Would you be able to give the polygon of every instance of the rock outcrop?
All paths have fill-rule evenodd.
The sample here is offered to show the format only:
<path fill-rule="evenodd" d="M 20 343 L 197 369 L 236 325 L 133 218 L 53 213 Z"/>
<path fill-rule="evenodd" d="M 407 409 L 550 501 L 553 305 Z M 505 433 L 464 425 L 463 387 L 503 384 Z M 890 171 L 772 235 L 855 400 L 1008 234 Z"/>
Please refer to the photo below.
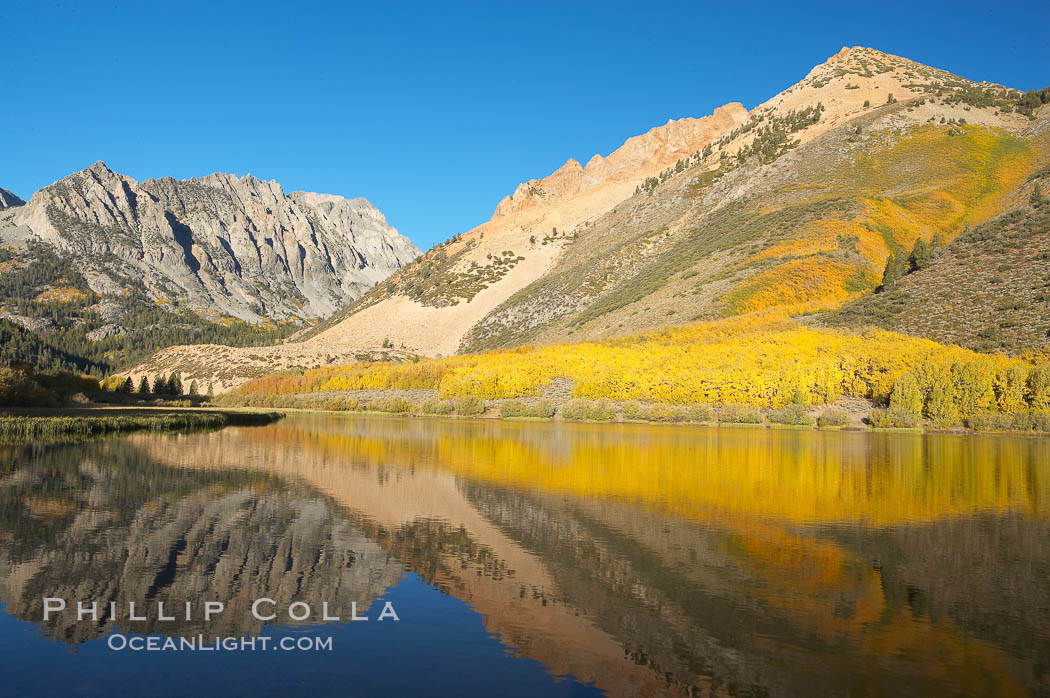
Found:
<path fill-rule="evenodd" d="M 596 153 L 584 167 L 572 159 L 546 178 L 532 180 L 519 184 L 512 196 L 505 197 L 495 209 L 494 219 L 528 207 L 548 205 L 554 201 L 568 198 L 607 181 L 637 179 L 640 175 L 675 164 L 679 159 L 687 158 L 707 144 L 744 122 L 748 111 L 739 103 L 730 103 L 718 108 L 708 117 L 672 120 L 641 135 L 630 138 L 619 148 L 606 157 Z"/>
<path fill-rule="evenodd" d="M 25 205 L 24 201 L 12 192 L 4 188 L 0 188 L 0 209 Z"/>
<path fill-rule="evenodd" d="M 209 316 L 233 316 L 246 320 L 326 317 L 416 257 L 420 251 L 406 238 L 398 233 L 367 200 L 301 192 L 286 194 L 277 182 L 220 173 L 187 180 L 166 178 L 138 181 L 112 171 L 100 161 L 39 191 L 1 225 L 13 234 L 28 234 L 78 258 L 93 289 L 103 294 L 142 283 L 149 296 L 161 302 L 174 301 Z"/>

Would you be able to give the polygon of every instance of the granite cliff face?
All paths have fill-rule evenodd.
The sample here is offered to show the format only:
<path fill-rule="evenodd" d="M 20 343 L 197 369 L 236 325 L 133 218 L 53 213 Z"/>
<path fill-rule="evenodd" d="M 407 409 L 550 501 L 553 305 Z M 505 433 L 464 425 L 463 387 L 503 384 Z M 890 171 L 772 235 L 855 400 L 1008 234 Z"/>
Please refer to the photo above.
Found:
<path fill-rule="evenodd" d="M 24 201 L 12 192 L 4 188 L 0 188 L 0 209 L 24 205 Z"/>
<path fill-rule="evenodd" d="M 277 182 L 220 173 L 187 180 L 164 178 L 138 182 L 97 163 L 38 191 L 29 202 L 0 220 L 0 239 L 6 241 L 37 238 L 75 256 L 94 292 L 115 294 L 131 286 L 144 286 L 149 296 L 163 303 L 172 301 L 208 316 L 232 316 L 247 320 L 325 317 L 419 255 L 414 245 L 387 223 L 383 215 L 366 200 L 302 192 L 285 193 Z"/>

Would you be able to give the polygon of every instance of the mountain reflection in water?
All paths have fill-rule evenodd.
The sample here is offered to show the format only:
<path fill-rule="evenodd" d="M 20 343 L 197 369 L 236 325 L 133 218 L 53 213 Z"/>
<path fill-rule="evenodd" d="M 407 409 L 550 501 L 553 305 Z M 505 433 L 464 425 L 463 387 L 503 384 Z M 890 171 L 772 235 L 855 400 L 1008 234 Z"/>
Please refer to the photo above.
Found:
<path fill-rule="evenodd" d="M 572 675 L 613 695 L 837 695 L 1046 694 L 1050 691 L 1050 535 L 1050 442 L 1029 438 L 423 420 L 295 415 L 275 425 L 190 435 L 144 435 L 81 444 L 4 448 L 0 485 L 0 597 L 8 614 L 39 623 L 43 596 L 108 601 L 215 599 L 227 603 L 219 625 L 183 621 L 154 625 L 136 632 L 233 634 L 261 632 L 247 608 L 257 597 L 366 607 L 408 571 L 467 603 L 515 654 L 539 661 L 553 676 Z M 78 623 L 67 613 L 42 630 L 71 644 L 109 632 L 105 624 Z"/>

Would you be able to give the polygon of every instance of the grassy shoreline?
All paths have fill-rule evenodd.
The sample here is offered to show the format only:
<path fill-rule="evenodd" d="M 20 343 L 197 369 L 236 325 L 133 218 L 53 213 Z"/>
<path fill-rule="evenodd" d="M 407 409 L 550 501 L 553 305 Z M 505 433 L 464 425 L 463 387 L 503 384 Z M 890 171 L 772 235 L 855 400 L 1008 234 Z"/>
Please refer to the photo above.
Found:
<path fill-rule="evenodd" d="M 259 426 L 272 423 L 285 416 L 280 412 L 196 409 L 154 410 L 131 410 L 121 414 L 113 414 L 124 410 L 106 409 L 76 410 L 37 410 L 20 413 L 11 412 L 0 414 L 0 441 L 9 442 L 58 439 L 70 437 L 79 438 L 144 431 L 153 432 L 185 432 L 218 429 L 230 426 Z"/>
<path fill-rule="evenodd" d="M 864 423 L 821 425 L 815 422 L 810 424 L 782 424 L 763 416 L 762 421 L 754 422 L 720 421 L 716 418 L 699 421 L 693 420 L 668 421 L 625 418 L 620 414 L 611 419 L 567 419 L 559 412 L 554 417 L 510 417 L 501 415 L 498 406 L 491 406 L 482 413 L 474 414 L 438 414 L 414 411 L 388 411 L 372 409 L 334 409 L 321 406 L 295 406 L 287 403 L 279 408 L 290 413 L 309 414 L 395 417 L 416 419 L 423 418 L 509 422 L 554 423 L 602 425 L 629 425 L 699 427 L 737 429 L 771 429 L 793 431 L 875 433 L 904 433 L 917 434 L 932 433 L 966 435 L 982 435 L 993 434 L 1046 437 L 1050 436 L 1050 432 L 1034 430 L 977 429 L 960 426 L 945 427 L 932 424 L 913 427 L 879 427 Z"/>

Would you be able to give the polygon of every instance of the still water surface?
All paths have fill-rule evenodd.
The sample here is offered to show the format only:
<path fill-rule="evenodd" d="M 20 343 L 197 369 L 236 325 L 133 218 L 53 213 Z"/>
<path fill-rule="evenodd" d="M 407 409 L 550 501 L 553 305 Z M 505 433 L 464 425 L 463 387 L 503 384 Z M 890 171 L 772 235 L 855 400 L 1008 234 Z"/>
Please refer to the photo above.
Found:
<path fill-rule="evenodd" d="M 127 692 L 130 680 L 146 695 L 602 695 L 901 696 L 1050 694 L 1050 439 L 469 421 L 297 415 L 270 426 L 185 435 L 140 435 L 79 443 L 0 447 L 0 693 L 15 695 L 110 695 Z M 169 637 L 260 636 L 333 639 L 331 651 L 139 652 L 110 650 L 113 633 Z M 74 611 L 41 621 L 44 597 L 126 605 L 180 607 L 220 599 L 226 608 L 217 618 L 167 621 L 78 621 Z M 297 600 L 310 604 L 314 619 L 255 621 L 250 604 L 264 596 L 282 611 Z M 321 602 L 343 611 L 340 623 L 320 620 Z M 401 621 L 376 619 L 388 601 Z M 352 601 L 369 622 L 347 622 Z"/>

